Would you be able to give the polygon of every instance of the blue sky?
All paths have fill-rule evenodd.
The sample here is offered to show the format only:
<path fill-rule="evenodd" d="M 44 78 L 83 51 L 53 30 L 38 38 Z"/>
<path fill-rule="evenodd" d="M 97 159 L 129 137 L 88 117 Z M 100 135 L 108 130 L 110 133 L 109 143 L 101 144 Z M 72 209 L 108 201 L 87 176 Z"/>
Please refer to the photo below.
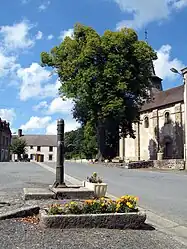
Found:
<path fill-rule="evenodd" d="M 64 102 L 58 97 L 58 88 L 60 84 L 54 76 L 49 77 L 50 73 L 47 69 L 40 66 L 40 53 L 43 51 L 48 51 L 63 40 L 66 35 L 72 36 L 72 28 L 76 22 L 91 26 L 101 34 L 107 29 L 116 30 L 125 26 L 132 27 L 138 32 L 140 40 L 145 38 L 144 33 L 146 28 L 148 31 L 148 40 L 150 45 L 157 51 L 158 59 L 155 63 L 155 68 L 157 75 L 163 79 L 163 87 L 165 89 L 182 84 L 181 78 L 171 73 L 169 69 L 173 67 L 180 69 L 187 65 L 187 34 L 184 29 L 187 19 L 187 0 L 156 0 L 154 1 L 146 0 L 50 0 L 1 0 L 0 33 L 0 117 L 9 121 L 13 132 L 22 127 L 24 133 L 39 133 L 56 134 L 56 119 L 61 118 L 65 118 L 65 130 L 68 131 L 76 128 L 79 125 L 72 119 L 71 114 L 72 103 L 69 100 Z"/>

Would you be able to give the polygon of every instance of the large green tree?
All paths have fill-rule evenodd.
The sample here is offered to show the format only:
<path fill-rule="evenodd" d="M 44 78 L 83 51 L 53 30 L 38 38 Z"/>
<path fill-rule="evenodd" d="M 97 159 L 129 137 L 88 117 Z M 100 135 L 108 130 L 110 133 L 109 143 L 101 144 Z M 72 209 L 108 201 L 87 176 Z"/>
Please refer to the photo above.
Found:
<path fill-rule="evenodd" d="M 23 138 L 13 137 L 12 140 L 10 147 L 10 151 L 14 154 L 17 154 L 18 155 L 18 159 L 20 159 L 22 154 L 24 155 L 26 152 L 26 148 L 27 144 L 25 140 Z"/>
<path fill-rule="evenodd" d="M 96 130 L 99 154 L 98 152 L 98 159 L 107 158 L 110 150 L 118 140 L 114 138 L 120 126 L 121 135 L 134 137 L 134 132 L 131 124 L 139 119 L 138 113 L 143 103 L 149 98 L 148 93 L 152 86 L 151 79 L 151 64 L 152 60 L 156 59 L 156 55 L 152 48 L 145 42 L 139 40 L 135 31 L 131 29 L 125 28 L 115 32 L 109 30 L 105 31 L 103 35 L 99 35 L 94 29 L 77 23 L 74 28 L 74 32 L 73 37 L 66 37 L 60 45 L 53 48 L 50 53 L 42 52 L 41 57 L 42 65 L 52 67 L 57 73 L 61 82 L 60 95 L 73 99 L 75 103 L 75 107 L 73 111 L 74 117 L 84 125 L 89 121 L 93 125 Z"/>

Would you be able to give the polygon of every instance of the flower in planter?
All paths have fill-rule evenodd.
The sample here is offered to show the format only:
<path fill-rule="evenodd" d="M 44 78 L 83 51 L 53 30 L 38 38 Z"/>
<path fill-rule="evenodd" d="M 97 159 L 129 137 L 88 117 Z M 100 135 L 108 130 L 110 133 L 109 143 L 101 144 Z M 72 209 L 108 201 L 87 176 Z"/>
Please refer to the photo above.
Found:
<path fill-rule="evenodd" d="M 51 215 L 63 214 L 63 212 L 64 214 L 63 209 L 61 204 L 53 204 L 49 206 L 48 214 Z"/>
<path fill-rule="evenodd" d="M 94 172 L 91 177 L 87 177 L 87 181 L 93 183 L 102 183 L 102 179 L 98 177 L 97 173 L 95 172 Z"/>
<path fill-rule="evenodd" d="M 63 205 L 59 204 L 53 204 L 49 207 L 48 214 L 54 215 L 61 214 L 89 214 L 110 213 L 121 213 L 134 212 L 138 212 L 137 203 L 137 197 L 133 196 L 125 195 L 115 201 L 110 199 L 104 198 L 103 197 L 98 199 L 88 200 L 83 201 L 85 202 L 77 201 L 70 201 L 70 202 Z"/>

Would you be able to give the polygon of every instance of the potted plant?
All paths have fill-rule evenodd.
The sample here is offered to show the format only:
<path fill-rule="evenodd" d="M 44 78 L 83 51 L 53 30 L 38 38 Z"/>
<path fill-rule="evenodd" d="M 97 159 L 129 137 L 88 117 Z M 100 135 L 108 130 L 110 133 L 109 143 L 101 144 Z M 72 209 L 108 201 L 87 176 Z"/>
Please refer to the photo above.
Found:
<path fill-rule="evenodd" d="M 158 151 L 157 154 L 157 160 L 163 160 L 164 152 L 164 150 L 162 146 L 161 146 Z"/>
<path fill-rule="evenodd" d="M 98 176 L 96 172 L 95 172 L 89 177 L 87 177 L 87 181 L 84 181 L 84 187 L 88 188 L 89 189 L 94 191 L 94 193 L 95 197 L 99 198 L 100 197 L 104 197 L 106 195 L 107 189 L 107 184 L 102 182 L 102 179 L 99 177 Z"/>

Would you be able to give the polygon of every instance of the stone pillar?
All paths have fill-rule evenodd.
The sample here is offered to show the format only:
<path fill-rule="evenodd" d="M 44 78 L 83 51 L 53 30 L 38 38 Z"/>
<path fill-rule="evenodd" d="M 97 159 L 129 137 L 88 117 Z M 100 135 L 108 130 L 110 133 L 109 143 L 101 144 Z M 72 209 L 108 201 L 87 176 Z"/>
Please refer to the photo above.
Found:
<path fill-rule="evenodd" d="M 184 142 L 183 138 L 184 134 L 183 128 L 182 117 L 182 108 L 181 103 L 175 105 L 175 117 L 174 130 L 174 138 L 175 136 L 174 144 L 175 148 L 174 149 L 175 154 L 174 157 L 176 159 L 182 159 L 183 153 L 184 147 L 183 149 Z"/>
<path fill-rule="evenodd" d="M 53 185 L 54 188 L 59 188 L 66 187 L 65 183 L 64 174 L 64 121 L 65 120 L 61 119 L 57 121 L 57 154 L 56 171 L 56 180 L 54 184 Z"/>
<path fill-rule="evenodd" d="M 138 122 L 134 124 L 135 128 L 135 136 L 136 134 L 135 143 L 135 152 L 136 160 L 138 160 L 139 162 L 140 158 L 140 131 L 139 122 Z"/>
<path fill-rule="evenodd" d="M 158 110 L 156 109 L 157 110 L 153 110 L 152 114 L 153 124 L 153 135 L 154 133 L 152 144 L 152 160 L 156 160 L 157 159 L 157 155 L 159 143 L 159 123 Z"/>
<path fill-rule="evenodd" d="M 125 145 L 125 138 L 123 137 L 121 137 L 119 143 L 119 154 L 120 160 L 121 158 L 124 162 L 125 154 L 125 147 L 124 149 Z"/>
<path fill-rule="evenodd" d="M 184 168 L 187 169 L 187 124 L 186 126 L 187 118 L 187 67 L 181 70 L 183 75 L 184 81 L 184 156 L 185 164 Z"/>

